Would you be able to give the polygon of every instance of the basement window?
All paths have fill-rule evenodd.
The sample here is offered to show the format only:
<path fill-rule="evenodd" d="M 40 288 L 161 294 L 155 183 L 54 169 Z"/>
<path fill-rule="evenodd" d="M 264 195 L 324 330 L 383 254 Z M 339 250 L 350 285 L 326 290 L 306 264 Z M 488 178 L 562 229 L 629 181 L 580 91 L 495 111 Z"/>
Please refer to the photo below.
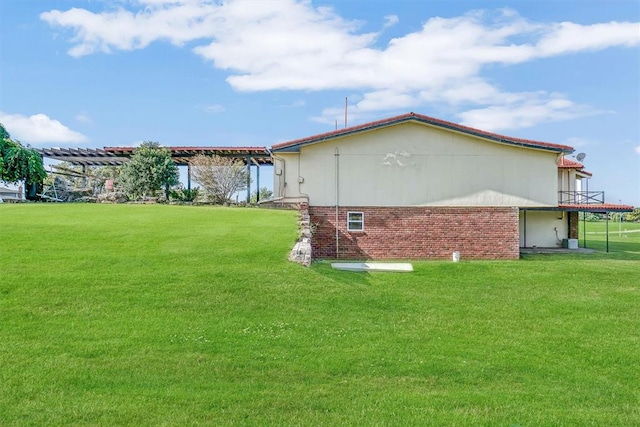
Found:
<path fill-rule="evenodd" d="M 364 212 L 347 212 L 347 231 L 364 231 Z"/>

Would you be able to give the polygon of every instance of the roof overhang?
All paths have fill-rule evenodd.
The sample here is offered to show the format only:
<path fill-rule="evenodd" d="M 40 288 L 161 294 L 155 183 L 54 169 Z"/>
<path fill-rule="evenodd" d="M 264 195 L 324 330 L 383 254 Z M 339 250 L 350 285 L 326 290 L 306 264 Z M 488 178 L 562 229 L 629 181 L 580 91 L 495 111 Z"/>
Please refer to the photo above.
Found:
<path fill-rule="evenodd" d="M 38 149 L 39 154 L 45 157 L 78 165 L 97 166 L 118 166 L 128 161 L 135 151 L 137 147 L 104 147 L 104 149 L 62 148 Z M 167 147 L 171 153 L 172 160 L 178 165 L 187 165 L 192 157 L 199 155 L 230 157 L 248 164 L 251 163 L 257 166 L 272 164 L 271 154 L 267 148 L 263 147 Z"/>
<path fill-rule="evenodd" d="M 521 207 L 520 210 L 535 211 L 547 211 L 580 212 L 602 213 L 615 212 L 631 212 L 635 209 L 632 205 L 606 204 L 576 204 L 542 207 Z"/>
<path fill-rule="evenodd" d="M 555 152 L 558 153 L 569 154 L 574 151 L 573 147 L 563 145 L 506 136 L 484 131 L 431 117 L 413 113 L 406 114 L 326 133 L 273 145 L 271 150 L 276 153 L 281 152 L 299 152 L 302 146 L 319 143 L 355 134 L 409 122 L 414 122 L 428 125 L 500 143 L 509 145 Z"/>
<path fill-rule="evenodd" d="M 258 165 L 272 164 L 271 154 L 266 147 L 201 147 L 190 147 L 174 146 L 172 147 L 166 147 L 170 150 L 173 161 L 178 165 L 187 165 L 190 159 L 199 155 L 229 157 L 248 163 L 252 163 Z M 104 150 L 117 155 L 129 157 L 134 153 L 136 147 L 105 147 Z"/>
<path fill-rule="evenodd" d="M 68 148 L 47 148 L 43 149 L 36 149 L 41 156 L 56 160 L 68 162 L 75 165 L 94 166 L 118 166 L 128 161 L 128 157 L 119 155 L 100 149 Z"/>

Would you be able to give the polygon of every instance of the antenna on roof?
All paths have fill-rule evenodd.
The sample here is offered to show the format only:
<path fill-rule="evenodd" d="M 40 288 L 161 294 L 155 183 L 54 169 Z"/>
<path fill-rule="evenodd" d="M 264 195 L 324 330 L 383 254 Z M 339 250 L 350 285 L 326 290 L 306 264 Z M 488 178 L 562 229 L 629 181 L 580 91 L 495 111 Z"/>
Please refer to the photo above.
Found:
<path fill-rule="evenodd" d="M 344 126 L 346 129 L 347 125 L 347 121 L 348 103 L 348 97 L 345 97 L 345 107 L 344 122 Z"/>
<path fill-rule="evenodd" d="M 586 154 L 582 152 L 578 154 L 577 153 L 576 159 L 581 162 L 586 156 Z"/>

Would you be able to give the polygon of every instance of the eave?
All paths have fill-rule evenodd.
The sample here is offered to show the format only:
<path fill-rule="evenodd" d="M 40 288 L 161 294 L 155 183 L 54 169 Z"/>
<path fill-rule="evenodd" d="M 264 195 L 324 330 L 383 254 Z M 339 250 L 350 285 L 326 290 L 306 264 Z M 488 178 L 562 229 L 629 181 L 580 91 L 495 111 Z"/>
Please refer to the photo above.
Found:
<path fill-rule="evenodd" d="M 425 124 L 439 128 L 469 135 L 504 144 L 521 147 L 538 149 L 560 153 L 568 154 L 574 151 L 573 147 L 557 144 L 512 137 L 504 135 L 488 132 L 427 116 L 414 113 L 406 114 L 363 124 L 343 129 L 294 140 L 278 144 L 272 145 L 272 152 L 298 152 L 302 146 L 323 142 L 355 134 L 400 124 L 407 122 L 415 122 Z"/>

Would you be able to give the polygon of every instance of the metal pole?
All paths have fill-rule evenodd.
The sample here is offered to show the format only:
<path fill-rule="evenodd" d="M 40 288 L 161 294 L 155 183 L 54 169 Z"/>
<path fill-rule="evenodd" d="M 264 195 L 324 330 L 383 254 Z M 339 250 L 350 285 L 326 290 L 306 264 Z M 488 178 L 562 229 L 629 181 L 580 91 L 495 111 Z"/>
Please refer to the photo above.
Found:
<path fill-rule="evenodd" d="M 586 212 L 582 212 L 583 216 L 583 247 L 586 248 Z"/>
<path fill-rule="evenodd" d="M 248 205 L 250 202 L 250 192 L 251 172 L 250 165 L 251 167 L 250 161 L 250 157 L 248 156 L 246 157 L 247 169 L 247 194 L 246 201 Z"/>
<path fill-rule="evenodd" d="M 526 236 L 528 235 L 526 234 L 527 228 L 527 211 L 526 208 L 523 212 L 523 247 L 527 248 Z"/>
<path fill-rule="evenodd" d="M 336 259 L 339 259 L 339 197 L 339 151 L 337 147 L 335 149 L 335 198 L 336 196 L 335 205 L 335 232 L 336 254 Z"/>
<path fill-rule="evenodd" d="M 622 212 L 620 212 L 618 213 L 619 217 L 618 219 L 619 225 L 619 238 L 621 238 L 621 230 L 622 216 Z M 620 199 L 620 204 L 622 204 L 622 202 Z"/>
<path fill-rule="evenodd" d="M 256 166 L 257 167 L 256 171 L 257 175 L 257 193 L 256 202 L 257 204 L 260 200 L 260 167 L 258 163 Z"/>
<path fill-rule="evenodd" d="M 609 250 L 609 212 L 605 212 L 606 220 L 606 251 L 608 254 Z"/>
<path fill-rule="evenodd" d="M 187 163 L 187 188 L 190 192 L 191 188 L 191 170 L 190 163 Z"/>
<path fill-rule="evenodd" d="M 348 103 L 348 99 L 349 98 L 345 97 L 345 107 L 344 122 L 344 126 L 346 129 L 347 125 L 347 119 Z"/>

